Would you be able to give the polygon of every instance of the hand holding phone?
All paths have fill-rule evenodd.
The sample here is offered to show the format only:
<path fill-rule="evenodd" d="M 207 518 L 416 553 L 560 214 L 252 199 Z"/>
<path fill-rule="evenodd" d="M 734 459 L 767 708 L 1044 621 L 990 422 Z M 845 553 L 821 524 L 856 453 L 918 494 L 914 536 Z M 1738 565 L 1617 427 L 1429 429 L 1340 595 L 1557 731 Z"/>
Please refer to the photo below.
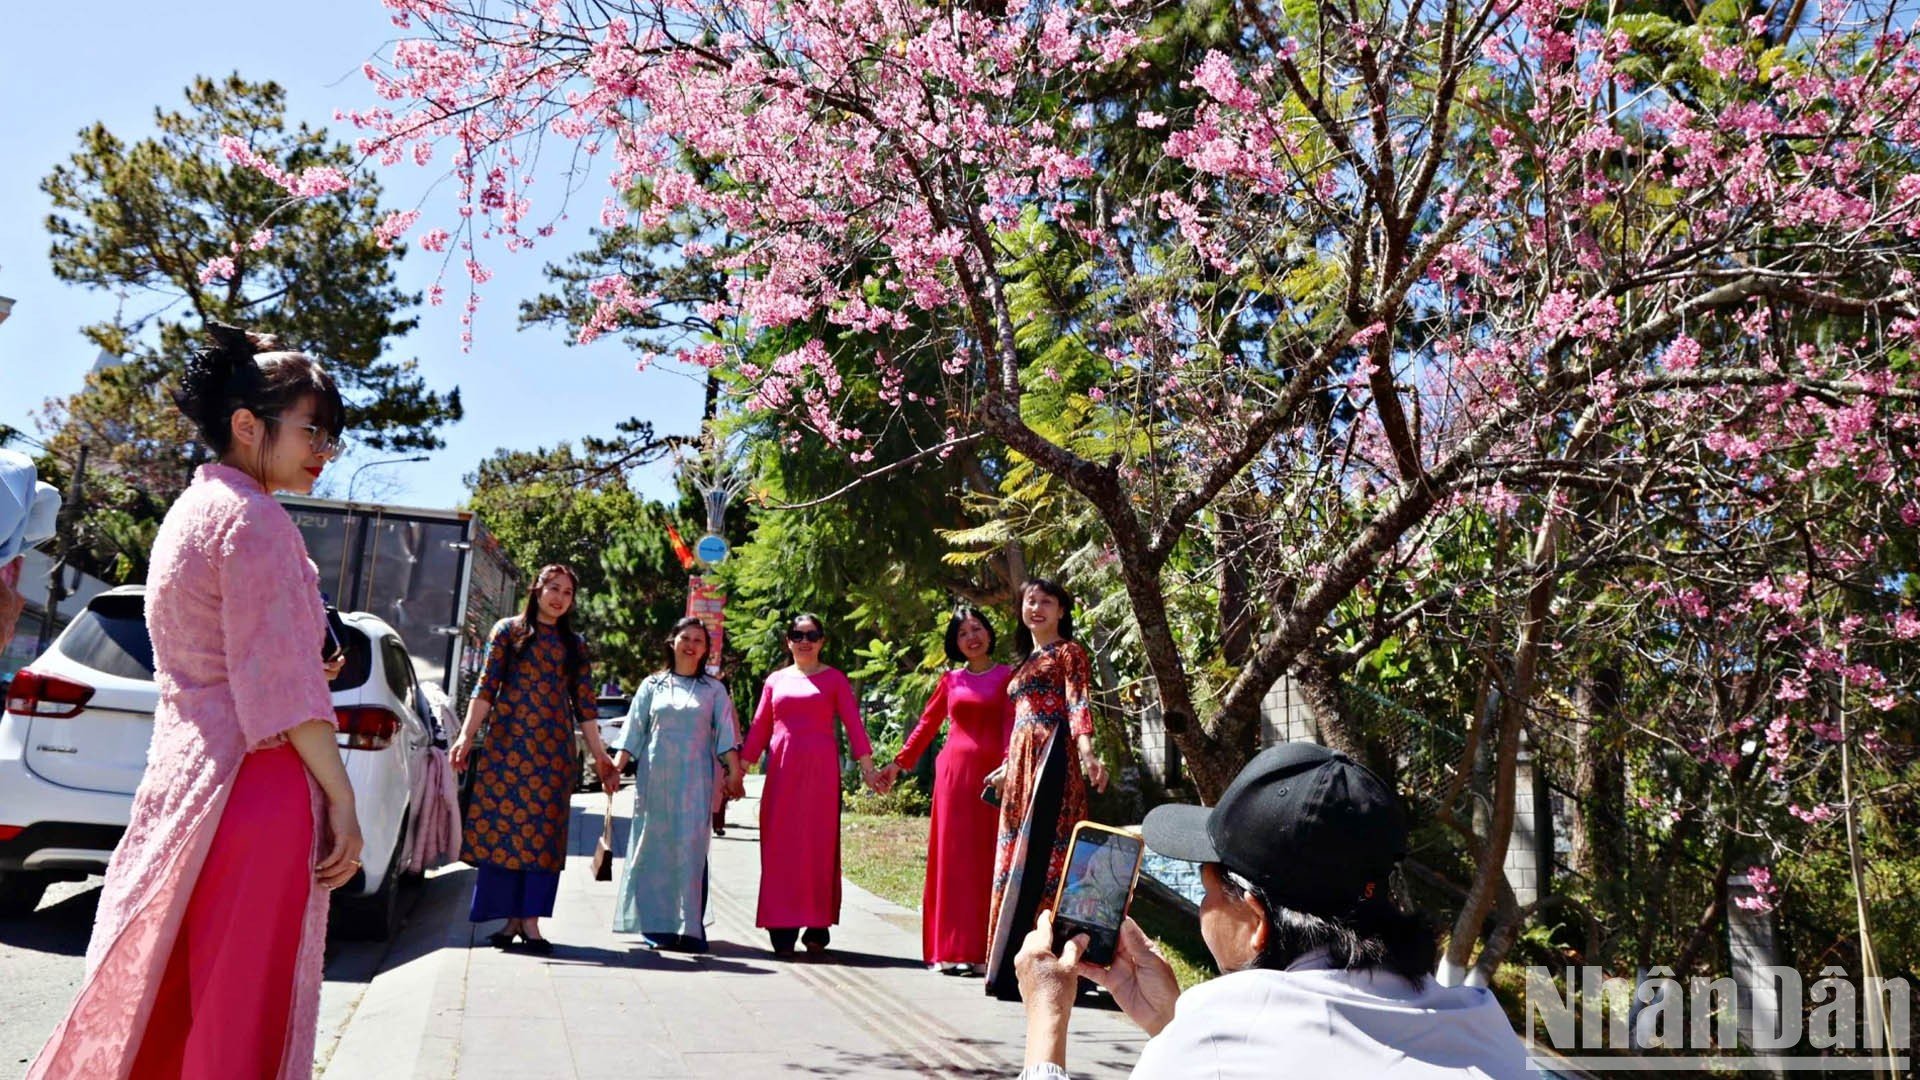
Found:
<path fill-rule="evenodd" d="M 1133 833 L 1082 820 L 1075 826 L 1068 850 L 1065 869 L 1053 905 L 1053 950 L 1057 955 L 1073 937 L 1085 933 L 1089 942 L 1081 960 L 1101 968 L 1112 966 L 1121 930 L 1126 919 L 1144 850 L 1144 841 Z"/>

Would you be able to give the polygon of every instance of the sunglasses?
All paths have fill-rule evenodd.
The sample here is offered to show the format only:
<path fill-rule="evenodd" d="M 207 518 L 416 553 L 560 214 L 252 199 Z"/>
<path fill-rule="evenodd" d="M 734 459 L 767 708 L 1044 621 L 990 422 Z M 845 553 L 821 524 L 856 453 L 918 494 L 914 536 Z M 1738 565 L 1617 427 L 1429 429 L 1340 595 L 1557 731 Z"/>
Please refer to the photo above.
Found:
<path fill-rule="evenodd" d="M 819 630 L 810 630 L 792 629 L 787 632 L 787 640 L 791 642 L 811 642 L 816 643 L 824 640 L 825 634 Z"/>

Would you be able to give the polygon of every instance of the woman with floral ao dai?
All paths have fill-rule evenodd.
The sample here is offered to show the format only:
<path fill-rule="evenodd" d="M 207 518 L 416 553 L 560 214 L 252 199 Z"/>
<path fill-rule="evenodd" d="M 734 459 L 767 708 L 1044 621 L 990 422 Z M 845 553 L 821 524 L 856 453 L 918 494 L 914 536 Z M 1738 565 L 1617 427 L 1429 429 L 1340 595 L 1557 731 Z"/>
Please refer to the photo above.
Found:
<path fill-rule="evenodd" d="M 1005 765 L 992 777 L 1003 795 L 994 873 L 987 980 L 987 992 L 1008 1001 L 1019 997 L 1013 959 L 1042 909 L 1051 903 L 1061 877 L 1072 827 L 1088 815 L 1088 787 L 1104 791 L 1108 775 L 1093 746 L 1090 656 L 1073 637 L 1073 597 L 1056 582 L 1035 578 L 1023 584 L 1016 648 L 1025 655 L 1009 681 L 1008 694 L 1015 715 Z"/>
<path fill-rule="evenodd" d="M 553 944 L 540 933 L 539 920 L 552 914 L 565 859 L 571 814 L 570 800 L 577 774 L 574 731 L 585 737 L 605 792 L 618 792 L 621 776 L 601 742 L 591 671 L 584 640 L 572 628 L 578 578 L 568 566 L 552 563 L 537 574 L 522 615 L 501 620 L 491 631 L 482 673 L 461 732 L 450 755 L 456 771 L 471 766 L 477 771 L 464 834 L 463 855 L 477 870 L 469 920 L 476 923 L 505 919 L 504 927 L 487 938 L 496 948 L 510 948 L 518 938 L 531 953 L 550 954 Z M 487 726 L 487 738 L 476 748 L 481 726 Z"/>

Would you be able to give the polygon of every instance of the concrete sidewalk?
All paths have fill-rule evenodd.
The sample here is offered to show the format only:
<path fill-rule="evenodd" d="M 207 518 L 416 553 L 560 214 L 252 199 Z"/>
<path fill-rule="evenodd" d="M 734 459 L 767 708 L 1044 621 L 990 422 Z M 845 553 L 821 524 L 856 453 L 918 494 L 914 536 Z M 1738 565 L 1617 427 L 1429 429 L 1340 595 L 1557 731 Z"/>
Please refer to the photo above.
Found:
<path fill-rule="evenodd" d="M 442 889 L 415 916 L 445 926 L 441 944 L 389 969 L 370 984 L 324 1065 L 327 1080 L 367 1078 L 588 1078 L 757 1076 L 769 1073 L 859 1077 L 1014 1077 L 1023 1054 L 1024 1018 L 1019 1006 L 988 999 L 981 980 L 941 976 L 922 968 L 919 915 L 848 884 L 832 948 L 820 959 L 775 960 L 753 920 L 758 880 L 757 799 L 731 804 L 727 838 L 714 840 L 709 930 L 713 953 L 703 957 L 650 952 L 635 938 L 610 932 L 614 883 L 592 881 L 586 864 L 600 828 L 601 795 L 576 796 L 570 864 L 563 877 L 555 913 L 542 929 L 557 945 L 550 957 L 494 950 L 483 939 L 499 924 L 468 925 L 462 890 Z M 1142 1033 L 1116 1011 L 1078 1009 L 1067 1064 L 1075 1077 L 1124 1077 L 1145 1041 Z M 616 850 L 624 852 L 629 796 L 616 798 Z"/>

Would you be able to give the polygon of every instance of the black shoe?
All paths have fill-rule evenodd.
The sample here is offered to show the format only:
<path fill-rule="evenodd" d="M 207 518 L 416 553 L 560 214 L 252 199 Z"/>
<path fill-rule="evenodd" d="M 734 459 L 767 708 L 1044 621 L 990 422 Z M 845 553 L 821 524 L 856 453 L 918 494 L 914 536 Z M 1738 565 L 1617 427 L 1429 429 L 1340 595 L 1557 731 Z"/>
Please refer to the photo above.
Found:
<path fill-rule="evenodd" d="M 540 955 L 548 955 L 552 953 L 554 948 L 553 944 L 549 939 L 525 937 L 523 934 L 522 938 L 526 951 Z"/>
<path fill-rule="evenodd" d="M 515 932 L 511 932 L 502 930 L 489 935 L 487 939 L 492 946 L 499 949 L 507 949 L 511 947 L 516 938 L 522 936 Z"/>
<path fill-rule="evenodd" d="M 776 957 L 789 958 L 796 956 L 796 941 L 798 937 L 798 931 L 790 928 L 780 928 L 768 930 L 771 947 Z"/>
<path fill-rule="evenodd" d="M 830 943 L 831 939 L 830 932 L 827 928 L 809 928 L 801 937 L 801 941 L 807 948 L 810 953 L 819 953 L 824 951 Z"/>

